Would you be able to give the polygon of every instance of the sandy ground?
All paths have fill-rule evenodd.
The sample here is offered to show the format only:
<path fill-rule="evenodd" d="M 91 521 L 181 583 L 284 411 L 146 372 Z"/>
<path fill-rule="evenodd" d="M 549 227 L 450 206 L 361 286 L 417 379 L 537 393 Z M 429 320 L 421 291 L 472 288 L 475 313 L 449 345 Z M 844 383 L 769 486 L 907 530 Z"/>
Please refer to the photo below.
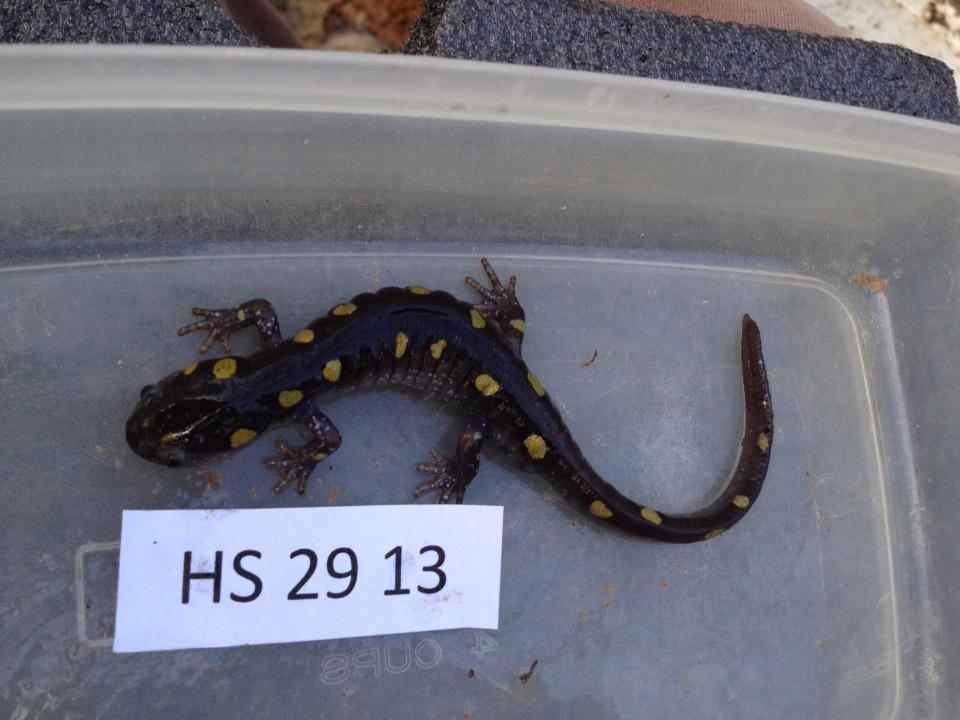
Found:
<path fill-rule="evenodd" d="M 406 39 L 410 27 L 421 10 L 421 0 L 273 0 L 274 5 L 285 14 L 288 20 L 307 47 L 319 49 L 364 52 L 376 52 L 399 49 Z"/>

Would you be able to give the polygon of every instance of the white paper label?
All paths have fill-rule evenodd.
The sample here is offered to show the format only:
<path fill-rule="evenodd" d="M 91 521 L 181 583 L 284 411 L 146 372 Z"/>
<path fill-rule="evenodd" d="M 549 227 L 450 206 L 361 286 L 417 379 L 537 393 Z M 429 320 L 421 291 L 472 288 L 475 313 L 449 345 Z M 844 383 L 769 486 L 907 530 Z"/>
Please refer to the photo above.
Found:
<path fill-rule="evenodd" d="M 114 652 L 126 652 L 290 642 L 460 628 L 496 629 L 498 625 L 503 507 L 464 505 L 398 505 L 328 508 L 209 510 L 123 511 Z"/>

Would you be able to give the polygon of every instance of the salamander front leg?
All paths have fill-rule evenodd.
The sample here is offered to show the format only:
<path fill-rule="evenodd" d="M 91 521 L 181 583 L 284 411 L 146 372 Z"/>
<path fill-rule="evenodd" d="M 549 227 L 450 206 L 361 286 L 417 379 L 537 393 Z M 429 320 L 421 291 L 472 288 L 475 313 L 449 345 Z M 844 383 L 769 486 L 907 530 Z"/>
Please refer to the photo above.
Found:
<path fill-rule="evenodd" d="M 280 477 L 271 489 L 278 494 L 294 484 L 298 494 L 304 494 L 310 476 L 317 464 L 334 452 L 341 445 L 341 437 L 337 428 L 324 414 L 308 403 L 294 421 L 304 424 L 312 434 L 313 438 L 301 447 L 292 447 L 282 438 L 277 440 L 276 445 L 278 455 L 265 459 L 264 465 L 279 472 Z"/>
<path fill-rule="evenodd" d="M 216 342 L 220 342 L 225 352 L 230 353 L 229 337 L 234 333 L 250 325 L 256 325 L 262 347 L 269 347 L 276 344 L 282 339 L 277 314 L 270 302 L 263 299 L 256 299 L 242 303 L 236 307 L 219 309 L 192 308 L 192 314 L 201 319 L 178 329 L 177 334 L 181 336 L 200 330 L 209 333 L 200 346 L 199 351 L 202 355 Z"/>
<path fill-rule="evenodd" d="M 453 494 L 457 504 L 462 504 L 466 488 L 476 475 L 479 468 L 479 454 L 488 428 L 487 421 L 477 416 L 471 416 L 467 421 L 459 437 L 455 458 L 448 458 L 435 450 L 431 451 L 432 462 L 421 463 L 416 466 L 417 471 L 430 476 L 431 480 L 417 487 L 413 492 L 414 498 L 430 492 L 438 492 L 437 503 L 447 503 Z"/>
<path fill-rule="evenodd" d="M 525 327 L 525 313 L 516 296 L 515 289 L 517 276 L 510 276 L 507 286 L 503 286 L 488 260 L 481 257 L 481 263 L 491 285 L 490 290 L 484 287 L 472 277 L 465 278 L 465 282 L 481 296 L 482 301 L 473 307 L 485 321 L 495 324 L 517 357 L 521 357 L 521 349 Z"/>

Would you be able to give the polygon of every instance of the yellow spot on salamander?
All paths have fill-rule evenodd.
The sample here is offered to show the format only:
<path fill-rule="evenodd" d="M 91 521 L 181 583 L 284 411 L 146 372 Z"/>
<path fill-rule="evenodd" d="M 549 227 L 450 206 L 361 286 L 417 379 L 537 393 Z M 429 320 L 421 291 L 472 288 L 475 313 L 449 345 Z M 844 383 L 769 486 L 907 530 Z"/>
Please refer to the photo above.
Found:
<path fill-rule="evenodd" d="M 521 333 L 525 333 L 525 321 L 522 319 L 515 319 L 511 320 L 509 324 Z"/>
<path fill-rule="evenodd" d="M 716 529 L 712 530 L 705 534 L 704 539 L 707 540 L 717 537 L 724 533 L 725 529 L 719 528 L 721 529 Z"/>
<path fill-rule="evenodd" d="M 257 433 L 254 430 L 245 428 L 240 428 L 230 435 L 230 443 L 232 448 L 237 448 L 253 441 L 257 437 Z"/>
<path fill-rule="evenodd" d="M 184 370 L 184 375 L 190 375 L 195 372 L 198 367 L 198 362 L 191 362 Z"/>
<path fill-rule="evenodd" d="M 474 328 L 479 329 L 483 328 L 486 324 L 485 320 L 478 310 L 471 308 L 470 313 L 471 323 Z"/>
<path fill-rule="evenodd" d="M 645 507 L 641 509 L 641 515 L 643 519 L 655 525 L 660 525 L 662 522 L 662 518 L 659 513 L 651 508 Z"/>
<path fill-rule="evenodd" d="M 322 452 L 318 452 L 311 455 L 311 457 L 315 460 L 319 462 L 326 458 L 329 454 Z"/>
<path fill-rule="evenodd" d="M 345 303 L 335 306 L 331 311 L 334 316 L 344 316 L 349 315 L 356 311 L 357 307 L 354 303 Z"/>
<path fill-rule="evenodd" d="M 770 444 L 769 436 L 765 433 L 760 433 L 757 442 L 757 446 L 761 452 L 765 453 L 769 450 Z"/>
<path fill-rule="evenodd" d="M 747 508 L 750 504 L 750 500 L 748 496 L 744 495 L 738 495 L 733 498 L 733 504 L 737 507 L 743 509 Z"/>
<path fill-rule="evenodd" d="M 237 320 L 241 322 L 245 321 L 246 319 L 246 315 L 245 311 L 241 309 L 237 311 L 236 316 Z"/>
<path fill-rule="evenodd" d="M 177 438 L 177 434 L 173 432 L 170 432 L 163 435 L 160 440 L 161 443 L 168 443 L 172 442 Z"/>
<path fill-rule="evenodd" d="M 303 399 L 303 393 L 300 391 L 295 389 L 293 390 L 289 390 L 281 391 L 278 396 L 278 401 L 281 406 L 285 408 L 289 408 L 298 404 Z"/>
<path fill-rule="evenodd" d="M 442 339 L 430 345 L 430 350 L 431 354 L 434 359 L 439 360 L 445 348 L 448 344 L 446 340 Z"/>
<path fill-rule="evenodd" d="M 528 371 L 527 378 L 530 384 L 538 396 L 543 396 L 545 393 L 544 389 L 536 375 Z"/>
<path fill-rule="evenodd" d="M 486 374 L 482 374 L 477 376 L 474 382 L 475 387 L 485 396 L 489 397 L 495 395 L 501 388 L 500 384 L 491 376 Z"/>
<path fill-rule="evenodd" d="M 340 361 L 336 359 L 327 362 L 324 367 L 322 373 L 324 378 L 331 382 L 335 382 L 339 380 L 341 373 L 342 366 Z"/>
<path fill-rule="evenodd" d="M 407 287 L 408 291 L 416 295 L 427 295 L 431 293 L 429 289 L 423 286 L 419 285 L 411 285 Z"/>
<path fill-rule="evenodd" d="M 223 358 L 215 363 L 213 367 L 213 375 L 218 379 L 226 379 L 235 374 L 237 367 L 236 359 L 230 358 Z"/>
<path fill-rule="evenodd" d="M 315 338 L 315 334 L 313 330 L 309 329 L 304 329 L 297 333 L 294 337 L 294 341 L 301 344 L 307 344 L 312 342 Z"/>
<path fill-rule="evenodd" d="M 403 357 L 408 347 L 409 339 L 407 335 L 402 332 L 398 332 L 395 341 L 395 358 L 399 359 Z"/>
<path fill-rule="evenodd" d="M 544 458 L 548 450 L 545 440 L 542 436 L 535 434 L 531 434 L 523 441 L 529 455 L 534 459 L 539 460 Z"/>
<path fill-rule="evenodd" d="M 613 516 L 613 513 L 605 503 L 599 500 L 594 500 L 589 507 L 589 512 L 598 518 L 607 519 Z"/>

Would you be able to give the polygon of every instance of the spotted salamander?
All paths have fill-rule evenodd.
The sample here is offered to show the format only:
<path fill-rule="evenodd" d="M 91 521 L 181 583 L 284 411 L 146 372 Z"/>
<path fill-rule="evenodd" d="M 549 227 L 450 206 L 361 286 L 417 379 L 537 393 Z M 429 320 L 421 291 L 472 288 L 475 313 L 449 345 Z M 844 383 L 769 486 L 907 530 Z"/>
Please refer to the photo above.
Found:
<path fill-rule="evenodd" d="M 140 400 L 125 429 L 129 445 L 141 457 L 170 466 L 193 464 L 248 445 L 276 422 L 303 423 L 312 438 L 299 448 L 278 439 L 277 454 L 264 462 L 279 473 L 274 492 L 293 486 L 302 494 L 316 465 L 341 446 L 340 432 L 319 407 L 327 393 L 360 387 L 399 386 L 414 389 L 442 403 L 452 403 L 465 410 L 465 422 L 452 458 L 433 451 L 431 460 L 415 467 L 430 478 L 414 490 L 414 496 L 437 492 L 438 502 L 462 502 L 466 488 L 478 472 L 482 443 L 492 437 L 521 468 L 551 477 L 558 490 L 585 513 L 632 534 L 672 542 L 691 542 L 714 537 L 740 520 L 758 497 L 768 468 L 773 437 L 773 415 L 758 326 L 747 314 L 742 317 L 741 359 L 745 404 L 745 427 L 738 462 L 726 487 L 708 507 L 685 515 L 670 515 L 630 500 L 595 472 L 582 454 L 541 383 L 520 357 L 526 316 L 517 298 L 515 276 L 504 286 L 486 259 L 481 260 L 491 287 L 465 279 L 481 298 L 475 306 L 417 285 L 362 294 L 336 306 L 285 341 L 275 311 L 268 301 L 258 298 L 227 309 L 192 309 L 198 320 L 179 329 L 178 334 L 206 331 L 200 354 L 219 341 L 228 356 L 195 363 L 142 390 Z M 251 325 L 257 328 L 262 348 L 247 357 L 230 355 L 230 334 Z"/>

